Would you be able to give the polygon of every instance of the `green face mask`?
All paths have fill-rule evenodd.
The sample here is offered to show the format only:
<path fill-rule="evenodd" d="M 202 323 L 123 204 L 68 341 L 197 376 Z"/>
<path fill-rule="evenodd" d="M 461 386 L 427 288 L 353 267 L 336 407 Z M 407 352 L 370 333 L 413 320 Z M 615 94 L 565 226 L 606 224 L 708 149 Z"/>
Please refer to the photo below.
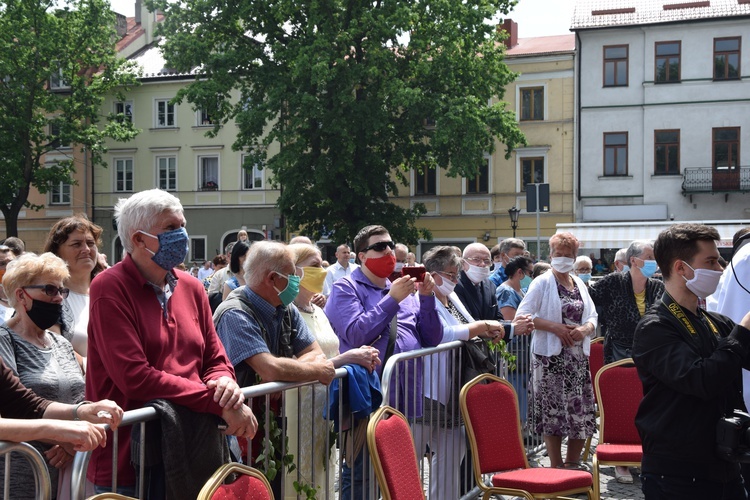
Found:
<path fill-rule="evenodd" d="M 280 292 L 274 285 L 274 289 L 278 292 L 278 295 L 284 306 L 285 307 L 292 303 L 297 296 L 299 292 L 299 286 L 301 279 L 299 276 L 293 275 L 285 275 L 277 272 L 275 273 L 281 276 L 287 278 L 288 283 L 284 290 Z"/>
<path fill-rule="evenodd" d="M 528 289 L 532 281 L 532 278 L 528 276 L 525 276 L 521 281 L 520 283 L 521 289 Z"/>

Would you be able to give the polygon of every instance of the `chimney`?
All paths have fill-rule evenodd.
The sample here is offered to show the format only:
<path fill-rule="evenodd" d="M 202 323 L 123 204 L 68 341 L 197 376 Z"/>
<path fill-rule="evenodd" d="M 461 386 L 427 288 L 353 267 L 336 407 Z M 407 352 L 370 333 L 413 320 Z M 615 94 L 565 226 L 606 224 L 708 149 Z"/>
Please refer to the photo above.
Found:
<path fill-rule="evenodd" d="M 126 16 L 115 12 L 116 22 L 116 30 L 117 34 L 120 38 L 124 37 L 127 32 L 127 21 Z"/>
<path fill-rule="evenodd" d="M 140 24 L 142 20 L 141 17 L 142 0 L 135 0 L 135 22 L 136 24 Z"/>
<path fill-rule="evenodd" d="M 507 38 L 503 41 L 507 49 L 510 49 L 517 45 L 518 33 L 518 24 L 508 17 L 507 19 L 504 19 L 503 24 L 497 27 L 507 33 Z"/>

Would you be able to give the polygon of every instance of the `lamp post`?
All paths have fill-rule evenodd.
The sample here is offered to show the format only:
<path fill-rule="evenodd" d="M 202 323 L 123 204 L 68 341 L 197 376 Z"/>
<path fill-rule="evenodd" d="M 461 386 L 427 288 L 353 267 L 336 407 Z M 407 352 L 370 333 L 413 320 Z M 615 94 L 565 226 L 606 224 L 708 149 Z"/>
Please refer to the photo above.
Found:
<path fill-rule="evenodd" d="M 513 232 L 513 237 L 516 238 L 516 230 L 518 226 L 518 219 L 520 210 L 514 206 L 508 210 L 509 216 L 511 221 L 511 225 Z"/>

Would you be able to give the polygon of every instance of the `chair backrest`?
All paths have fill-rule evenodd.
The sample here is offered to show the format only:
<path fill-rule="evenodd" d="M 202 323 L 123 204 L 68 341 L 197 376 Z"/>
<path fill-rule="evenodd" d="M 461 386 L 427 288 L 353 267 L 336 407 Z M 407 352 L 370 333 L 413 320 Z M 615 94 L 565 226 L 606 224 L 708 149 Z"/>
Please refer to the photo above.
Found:
<path fill-rule="evenodd" d="M 383 406 L 372 415 L 368 424 L 367 433 L 368 448 L 380 487 L 382 495 L 385 500 L 405 500 L 424 499 L 423 487 L 417 466 L 416 454 L 410 428 L 404 415 L 390 406 Z"/>
<path fill-rule="evenodd" d="M 482 374 L 463 386 L 460 397 L 461 409 L 470 443 L 474 461 L 475 476 L 482 474 L 529 467 L 522 441 L 517 395 L 512 385 L 503 379 L 490 374 Z"/>
<path fill-rule="evenodd" d="M 589 367 L 592 385 L 595 383 L 596 376 L 604 365 L 604 346 L 602 337 L 597 337 L 596 339 L 592 340 L 590 346 Z M 595 395 L 595 401 L 598 401 L 596 394 Z"/>
<path fill-rule="evenodd" d="M 597 375 L 595 381 L 595 390 L 597 395 L 600 413 L 600 443 L 619 444 L 640 444 L 641 440 L 635 425 L 635 417 L 643 395 L 642 385 L 632 359 L 628 358 L 604 366 Z"/>
<path fill-rule="evenodd" d="M 101 493 L 90 497 L 86 500 L 138 500 L 132 497 L 123 495 L 116 493 Z"/>
<path fill-rule="evenodd" d="M 264 475 L 256 469 L 245 465 L 233 462 L 222 466 L 211 476 L 199 493 L 197 500 L 273 500 L 274 496 L 270 484 Z M 237 479 L 232 483 L 224 484 L 225 479 L 231 474 L 238 474 Z"/>

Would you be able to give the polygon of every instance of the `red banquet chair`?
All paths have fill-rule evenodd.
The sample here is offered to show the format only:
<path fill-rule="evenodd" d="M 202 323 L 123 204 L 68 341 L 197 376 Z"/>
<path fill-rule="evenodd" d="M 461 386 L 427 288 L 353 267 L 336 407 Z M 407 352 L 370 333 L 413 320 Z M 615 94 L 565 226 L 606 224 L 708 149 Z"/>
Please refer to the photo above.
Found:
<path fill-rule="evenodd" d="M 599 442 L 593 457 L 593 468 L 594 485 L 597 497 L 600 491 L 599 476 L 599 469 L 602 465 L 615 466 L 640 466 L 642 458 L 642 449 L 640 436 L 635 425 L 635 416 L 643 395 L 642 386 L 632 359 L 628 358 L 604 366 L 597 375 L 595 381 L 595 391 L 599 406 L 600 417 Z"/>
<path fill-rule="evenodd" d="M 274 496 L 270 484 L 264 475 L 258 470 L 243 464 L 232 462 L 221 466 L 209 479 L 198 494 L 197 500 L 273 500 Z M 228 484 L 223 483 L 230 474 L 237 474 L 236 480 Z"/>
<path fill-rule="evenodd" d="M 403 414 L 389 406 L 383 406 L 373 413 L 368 424 L 367 433 L 367 443 L 372 462 L 381 491 L 382 499 L 387 500 L 413 500 L 425 498 L 422 484 L 418 469 L 415 448 L 409 425 Z"/>
<path fill-rule="evenodd" d="M 596 376 L 604 365 L 604 352 L 603 337 L 597 337 L 591 341 L 590 347 L 589 364 L 589 368 L 592 385 L 594 384 Z M 587 461 L 591 452 L 591 444 L 592 438 L 588 437 L 585 442 L 582 461 Z M 599 416 L 599 411 L 597 406 L 596 415 L 597 419 Z M 596 393 L 594 393 L 595 403 L 597 402 Z"/>
<path fill-rule="evenodd" d="M 461 413 L 464 419 L 473 459 L 475 480 L 485 499 L 493 495 L 501 495 L 523 497 L 530 500 L 542 498 L 556 498 L 568 495 L 585 493 L 590 500 L 595 499 L 592 477 L 588 472 L 575 470 L 551 468 L 531 468 L 526 457 L 522 439 L 517 396 L 511 384 L 493 375 L 484 374 L 475 378 L 463 387 L 460 394 Z M 481 475 L 492 473 L 491 487 L 484 483 Z"/>

